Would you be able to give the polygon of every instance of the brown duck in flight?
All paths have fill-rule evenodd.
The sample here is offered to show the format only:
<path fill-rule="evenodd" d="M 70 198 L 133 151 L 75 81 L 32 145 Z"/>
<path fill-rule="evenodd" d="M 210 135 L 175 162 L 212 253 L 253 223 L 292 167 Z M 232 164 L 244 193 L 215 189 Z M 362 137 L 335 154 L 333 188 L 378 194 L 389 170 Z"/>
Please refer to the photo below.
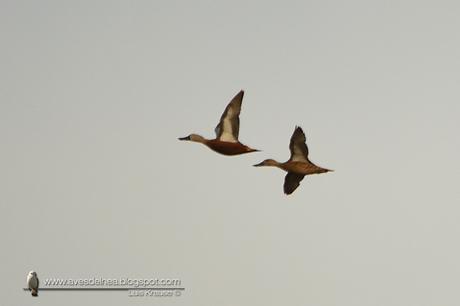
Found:
<path fill-rule="evenodd" d="M 238 138 L 239 132 L 239 116 L 241 109 L 242 100 L 245 92 L 242 89 L 230 102 L 227 106 L 221 117 L 219 124 L 215 127 L 216 139 L 208 139 L 196 134 L 191 134 L 185 137 L 179 138 L 179 140 L 183 140 L 201 143 L 207 146 L 214 151 L 224 155 L 238 155 L 258 151 L 260 150 L 253 149 L 239 142 Z"/>
<path fill-rule="evenodd" d="M 308 149 L 306 142 L 305 134 L 300 127 L 297 126 L 291 138 L 289 147 L 291 152 L 291 156 L 289 160 L 283 163 L 278 162 L 272 159 L 267 159 L 260 163 L 255 165 L 256 167 L 263 166 L 272 166 L 277 167 L 287 172 L 284 183 L 284 193 L 288 195 L 294 192 L 297 187 L 299 186 L 305 175 L 323 173 L 333 171 L 328 169 L 322 168 L 312 163 L 308 158 Z"/>

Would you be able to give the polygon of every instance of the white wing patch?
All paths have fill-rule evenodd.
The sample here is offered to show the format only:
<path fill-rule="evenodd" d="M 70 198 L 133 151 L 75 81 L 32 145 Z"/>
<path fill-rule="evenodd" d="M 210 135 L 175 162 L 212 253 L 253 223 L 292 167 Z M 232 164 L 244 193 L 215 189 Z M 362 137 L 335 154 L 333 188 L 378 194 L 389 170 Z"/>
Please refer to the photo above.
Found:
<path fill-rule="evenodd" d="M 303 150 L 297 145 L 294 145 L 292 159 L 291 159 L 292 161 L 303 162 L 307 162 L 308 160 L 305 155 Z"/>
<path fill-rule="evenodd" d="M 233 127 L 230 120 L 229 120 L 227 116 L 222 122 L 222 131 L 221 135 L 219 139 L 222 141 L 231 142 L 238 142 L 238 141 L 235 137 L 233 131 Z"/>
<path fill-rule="evenodd" d="M 305 135 L 300 127 L 296 127 L 295 131 L 291 137 L 290 145 L 289 146 L 291 153 L 290 161 L 301 162 L 309 162 L 308 157 L 308 148 L 306 144 L 306 139 Z"/>
<path fill-rule="evenodd" d="M 222 128 L 222 132 L 220 137 L 218 138 L 222 141 L 229 142 L 238 142 L 237 138 L 234 135 L 233 126 L 231 118 L 236 114 L 234 109 L 231 106 L 227 111 L 226 115 L 221 122 L 220 130 Z"/>
<path fill-rule="evenodd" d="M 238 143 L 239 125 L 239 117 L 243 95 L 244 91 L 241 90 L 230 102 L 227 106 L 225 110 L 220 119 L 219 123 L 215 129 L 216 134 L 216 138 L 221 141 L 226 142 Z"/>

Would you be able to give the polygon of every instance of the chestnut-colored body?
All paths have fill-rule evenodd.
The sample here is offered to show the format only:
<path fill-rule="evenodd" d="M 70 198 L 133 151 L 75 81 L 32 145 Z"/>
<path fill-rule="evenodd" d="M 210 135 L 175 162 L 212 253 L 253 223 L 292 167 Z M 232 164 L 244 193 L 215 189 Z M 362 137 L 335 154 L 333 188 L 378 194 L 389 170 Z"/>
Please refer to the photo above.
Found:
<path fill-rule="evenodd" d="M 291 172 L 299 174 L 306 175 L 324 173 L 330 171 L 330 170 L 317 166 L 314 164 L 310 162 L 310 163 L 291 161 L 286 161 L 288 162 L 281 163 L 278 167 L 288 172 Z"/>
<path fill-rule="evenodd" d="M 231 142 L 227 142 L 216 140 L 218 139 L 215 139 L 211 140 L 207 140 L 204 144 L 214 151 L 221 154 L 230 156 L 243 154 L 257 151 L 259 150 L 252 149 L 247 146 L 242 144 L 239 142 L 235 143 Z"/>

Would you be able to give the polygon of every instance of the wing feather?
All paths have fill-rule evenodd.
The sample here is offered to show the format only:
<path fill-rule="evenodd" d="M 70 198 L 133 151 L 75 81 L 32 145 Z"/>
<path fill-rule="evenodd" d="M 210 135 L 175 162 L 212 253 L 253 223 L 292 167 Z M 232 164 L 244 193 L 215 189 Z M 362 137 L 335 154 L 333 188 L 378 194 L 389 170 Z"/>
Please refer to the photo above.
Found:
<path fill-rule="evenodd" d="M 242 89 L 230 102 L 227 106 L 222 115 L 219 124 L 215 127 L 216 138 L 222 141 L 233 142 L 238 142 L 239 131 L 239 127 L 240 123 L 239 118 L 244 92 Z"/>
<path fill-rule="evenodd" d="M 294 173 L 289 171 L 285 177 L 284 188 L 284 193 L 288 195 L 293 193 L 300 184 L 300 183 L 303 179 L 305 175 Z"/>
<path fill-rule="evenodd" d="M 306 162 L 310 163 L 308 156 L 309 153 L 308 148 L 306 144 L 306 138 L 304 133 L 301 127 L 296 127 L 296 128 L 291 138 L 289 147 L 291 152 L 291 156 L 289 160 L 290 161 Z"/>

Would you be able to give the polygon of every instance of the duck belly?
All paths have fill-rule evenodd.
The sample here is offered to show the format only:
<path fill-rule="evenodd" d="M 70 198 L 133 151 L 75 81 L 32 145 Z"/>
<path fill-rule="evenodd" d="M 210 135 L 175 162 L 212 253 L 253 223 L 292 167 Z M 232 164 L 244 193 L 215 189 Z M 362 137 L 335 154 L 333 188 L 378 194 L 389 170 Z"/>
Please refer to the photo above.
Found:
<path fill-rule="evenodd" d="M 247 153 L 249 153 L 246 146 L 245 146 L 240 143 L 227 142 L 219 141 L 209 141 L 207 144 L 208 147 L 214 151 L 221 154 L 225 155 L 229 155 L 229 156 L 242 154 Z"/>
<path fill-rule="evenodd" d="M 327 172 L 327 170 L 310 163 L 296 162 L 289 162 L 284 165 L 283 169 L 289 172 L 293 172 L 299 174 L 306 175 L 322 173 Z"/>

